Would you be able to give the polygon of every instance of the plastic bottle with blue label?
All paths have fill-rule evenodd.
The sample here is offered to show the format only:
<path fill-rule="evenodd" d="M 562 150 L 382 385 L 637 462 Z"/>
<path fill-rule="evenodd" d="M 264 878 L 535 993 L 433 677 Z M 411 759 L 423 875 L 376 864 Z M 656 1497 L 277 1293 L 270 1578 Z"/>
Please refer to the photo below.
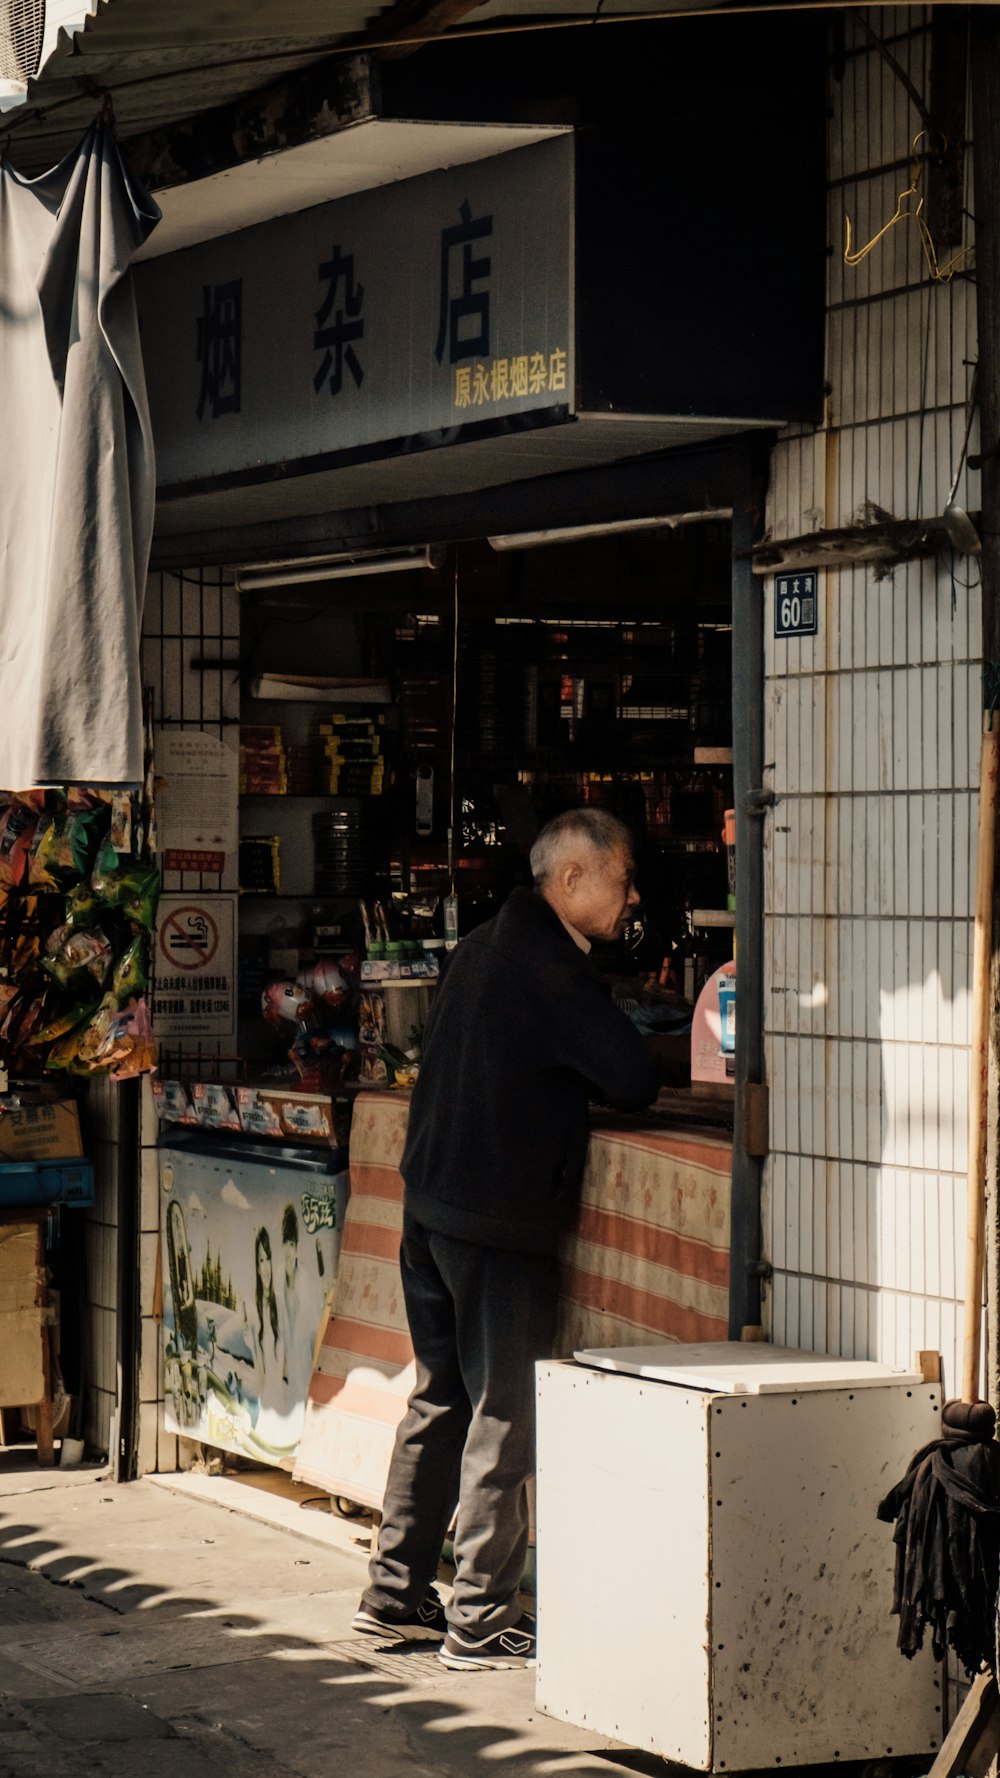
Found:
<path fill-rule="evenodd" d="M 719 974 L 717 980 L 721 1034 L 720 1035 L 720 1052 L 725 1055 L 735 1053 L 736 1041 L 736 973 Z"/>

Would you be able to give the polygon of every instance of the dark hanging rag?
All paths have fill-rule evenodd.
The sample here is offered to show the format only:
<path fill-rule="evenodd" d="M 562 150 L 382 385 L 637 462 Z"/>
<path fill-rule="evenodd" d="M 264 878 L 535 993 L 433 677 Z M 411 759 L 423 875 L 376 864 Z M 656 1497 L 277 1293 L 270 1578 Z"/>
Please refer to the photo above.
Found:
<path fill-rule="evenodd" d="M 899 1616 L 898 1646 L 909 1659 L 922 1647 L 925 1629 L 930 1628 L 934 1657 L 940 1661 L 950 1644 L 970 1675 L 995 1660 L 998 1577 L 1000 1573 L 1000 1445 L 994 1442 L 996 1426 L 994 1410 L 986 1404 L 946 1403 L 942 1416 L 942 1436 L 916 1451 L 905 1475 L 878 1506 L 878 1519 L 895 1523 L 894 1539 L 896 1550 L 893 1613 Z"/>

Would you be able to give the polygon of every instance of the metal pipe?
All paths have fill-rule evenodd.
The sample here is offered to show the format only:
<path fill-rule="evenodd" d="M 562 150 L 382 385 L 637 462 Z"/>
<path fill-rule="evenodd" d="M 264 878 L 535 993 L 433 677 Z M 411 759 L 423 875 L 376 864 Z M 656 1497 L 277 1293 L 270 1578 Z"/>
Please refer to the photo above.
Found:
<path fill-rule="evenodd" d="M 962 1392 L 963 1401 L 971 1403 L 980 1399 L 980 1385 L 987 1146 L 987 1112 L 990 1015 L 990 960 L 992 937 L 998 762 L 1000 758 L 1000 717 L 991 712 L 982 736 L 979 787 L 979 805 L 972 964 L 972 1023 L 969 1084 L 966 1263 Z"/>
<path fill-rule="evenodd" d="M 566 543 L 571 543 L 614 535 L 662 529 L 675 529 L 682 526 L 730 520 L 732 511 L 727 507 L 661 516 L 640 517 L 489 536 L 488 541 L 494 550 L 501 552 Z"/>
<path fill-rule="evenodd" d="M 761 1227 L 762 1157 L 747 1151 L 748 1088 L 764 1083 L 764 919 L 763 818 L 759 802 L 764 760 L 764 593 L 750 562 L 750 549 L 759 533 L 765 483 L 765 467 L 760 453 L 746 449 L 740 458 L 738 494 L 733 503 L 732 540 L 732 627 L 734 795 L 736 818 L 737 895 L 736 900 L 736 1069 L 730 1253 L 730 1338 L 739 1339 L 745 1327 L 759 1327 L 761 1320 Z"/>
<path fill-rule="evenodd" d="M 984 710 L 992 713 L 996 676 L 1000 669 L 1000 462 L 994 448 L 1000 435 L 1000 332 L 996 326 L 1000 294 L 1000 19 L 995 6 L 970 8 L 971 43 L 969 63 L 973 119 L 972 137 L 976 250 L 976 286 L 980 435 L 982 443 L 981 492 L 982 655 L 984 672 Z M 985 1389 L 994 1406 L 1000 1399 L 1000 1148 L 996 1118 L 988 1119 L 986 1171 L 987 1208 L 985 1237 L 987 1314 L 989 1327 Z M 1000 927 L 1000 870 L 994 869 L 994 892 L 990 940 L 991 973 L 988 1072 L 989 1100 L 997 1107 L 1000 1066 L 1000 959 L 996 936 Z"/>

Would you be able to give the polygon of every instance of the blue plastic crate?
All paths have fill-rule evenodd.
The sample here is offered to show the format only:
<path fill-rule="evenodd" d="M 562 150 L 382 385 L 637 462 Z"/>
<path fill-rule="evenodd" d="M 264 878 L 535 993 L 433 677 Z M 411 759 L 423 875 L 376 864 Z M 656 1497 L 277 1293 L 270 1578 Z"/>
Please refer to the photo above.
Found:
<path fill-rule="evenodd" d="M 94 1176 L 92 1163 L 84 1160 L 0 1163 L 0 1206 L 22 1208 L 60 1204 L 77 1207 L 87 1207 L 94 1203 Z"/>

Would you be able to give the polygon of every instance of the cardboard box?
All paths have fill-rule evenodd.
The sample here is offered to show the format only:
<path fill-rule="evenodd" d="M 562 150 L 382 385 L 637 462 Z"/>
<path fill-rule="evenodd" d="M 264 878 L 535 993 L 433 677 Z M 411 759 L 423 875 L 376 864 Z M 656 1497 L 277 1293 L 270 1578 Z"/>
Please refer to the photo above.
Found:
<path fill-rule="evenodd" d="M 42 1351 L 43 1313 L 40 1303 L 42 1288 L 38 1265 L 38 1228 L 33 1224 L 8 1224 L 0 1228 L 0 1349 L 4 1356 L 0 1368 L 0 1407 L 11 1407 L 40 1401 L 44 1391 L 44 1377 Z"/>
<path fill-rule="evenodd" d="M 34 1102 L 26 1100 L 17 1109 L 0 1109 L 0 1160 L 24 1161 L 31 1160 L 55 1160 L 81 1158 L 83 1154 L 77 1102 L 66 1100 L 45 1100 Z"/>

